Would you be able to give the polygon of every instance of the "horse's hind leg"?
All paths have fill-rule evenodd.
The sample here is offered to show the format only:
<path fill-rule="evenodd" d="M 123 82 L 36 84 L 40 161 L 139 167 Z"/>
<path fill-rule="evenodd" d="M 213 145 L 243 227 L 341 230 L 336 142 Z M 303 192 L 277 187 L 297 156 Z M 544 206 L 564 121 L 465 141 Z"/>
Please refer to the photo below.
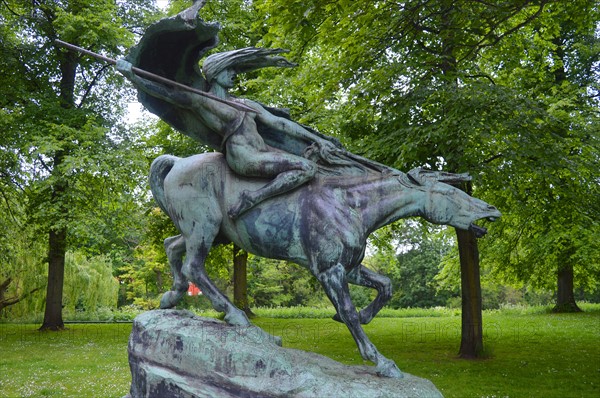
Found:
<path fill-rule="evenodd" d="M 369 339 L 359 323 L 359 317 L 354 305 L 351 300 L 344 267 L 340 264 L 316 275 L 335 308 L 341 319 L 346 325 L 351 333 L 358 347 L 362 357 L 375 363 L 378 375 L 386 377 L 394 377 L 398 378 L 403 377 L 402 374 L 394 362 L 380 354 L 374 345 Z"/>
<path fill-rule="evenodd" d="M 183 267 L 183 274 L 190 280 L 202 289 L 203 294 L 210 300 L 212 305 L 215 310 L 225 313 L 225 320 L 229 325 L 244 326 L 249 326 L 250 323 L 245 313 L 233 305 L 229 300 L 213 283 L 208 276 L 205 269 L 205 261 L 213 242 L 214 236 L 209 239 L 205 234 L 204 236 L 192 236 L 187 241 L 186 261 Z"/>
<path fill-rule="evenodd" d="M 181 299 L 185 294 L 188 289 L 188 282 L 182 273 L 182 265 L 186 247 L 185 240 L 182 235 L 178 235 L 165 239 L 164 245 L 173 278 L 173 284 L 171 290 L 164 293 L 160 302 L 160 308 L 165 309 L 174 307 Z"/>
<path fill-rule="evenodd" d="M 390 279 L 371 270 L 365 267 L 361 264 L 346 275 L 348 282 L 357 285 L 376 289 L 378 293 L 375 299 L 366 307 L 359 312 L 359 319 L 361 324 L 368 324 L 387 303 L 392 298 L 392 285 Z M 334 320 L 341 321 L 339 314 L 335 314 Z"/>

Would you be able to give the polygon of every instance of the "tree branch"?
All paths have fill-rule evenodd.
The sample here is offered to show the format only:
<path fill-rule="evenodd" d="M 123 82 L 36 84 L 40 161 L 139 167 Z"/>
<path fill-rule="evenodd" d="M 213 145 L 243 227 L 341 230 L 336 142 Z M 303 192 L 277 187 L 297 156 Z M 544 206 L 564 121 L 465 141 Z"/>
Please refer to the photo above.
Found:
<path fill-rule="evenodd" d="M 97 72 L 92 80 L 88 85 L 84 94 L 80 102 L 76 107 L 79 109 L 82 107 L 89 94 L 96 83 L 100 77 L 108 67 L 112 66 L 107 64 L 106 64 Z"/>
<path fill-rule="evenodd" d="M 471 47 L 471 50 L 466 53 L 467 54 L 458 60 L 459 63 L 477 53 L 484 47 L 488 47 L 496 45 L 499 41 L 515 32 L 528 24 L 539 16 L 542 12 L 545 6 L 550 0 L 542 0 L 537 11 L 522 22 L 507 30 L 503 33 L 497 36 L 493 37 L 493 33 L 500 25 L 513 17 L 522 10 L 524 6 L 514 11 L 505 18 L 498 21 L 490 27 L 489 33 L 484 35 L 479 41 L 478 43 Z M 487 44 L 483 44 L 488 40 L 490 40 Z"/>
<path fill-rule="evenodd" d="M 11 8 L 6 0 L 2 0 L 2 2 L 6 7 L 10 13 L 17 17 L 21 18 L 24 16 L 19 14 L 13 10 Z"/>
<path fill-rule="evenodd" d="M 1 283 L 0 284 L 0 298 L 4 297 L 3 296 L 3 294 L 6 290 L 8 286 L 12 282 L 12 278 L 8 277 L 6 280 Z"/>
<path fill-rule="evenodd" d="M 500 158 L 504 156 L 502 153 L 499 153 L 483 161 L 483 164 L 488 164 L 495 160 Z"/>
<path fill-rule="evenodd" d="M 37 155 L 38 159 L 41 163 L 43 167 L 48 173 L 52 173 L 52 171 L 42 158 L 40 154 Z"/>
<path fill-rule="evenodd" d="M 26 293 L 25 293 L 20 296 L 16 296 L 8 298 L 5 298 L 4 295 L 7 290 L 8 286 L 12 281 L 10 277 L 4 281 L 0 285 L 0 310 L 5 307 L 16 304 L 29 296 L 37 291 L 42 289 L 45 286 L 39 286 Z"/>
<path fill-rule="evenodd" d="M 9 201 L 8 198 L 4 192 L 4 190 L 0 189 L 0 194 L 4 200 L 6 204 L 7 210 L 14 222 L 20 227 L 21 227 L 21 225 L 17 219 Z M 0 290 L 2 289 L 2 285 L 0 285 Z"/>
<path fill-rule="evenodd" d="M 481 73 L 483 74 L 467 75 L 464 76 L 467 78 L 481 78 L 479 77 L 485 78 L 493 85 L 495 85 L 495 82 L 489 75 L 485 74 Z"/>

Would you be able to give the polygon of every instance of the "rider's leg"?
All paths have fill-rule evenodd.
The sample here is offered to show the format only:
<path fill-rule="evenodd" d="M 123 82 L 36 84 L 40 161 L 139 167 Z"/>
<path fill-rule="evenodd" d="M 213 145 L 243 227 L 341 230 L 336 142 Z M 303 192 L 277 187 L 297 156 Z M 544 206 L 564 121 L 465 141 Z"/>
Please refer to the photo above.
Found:
<path fill-rule="evenodd" d="M 245 151 L 246 153 L 240 154 L 234 150 L 230 151 L 228 146 L 227 157 L 228 164 L 235 172 L 243 176 L 262 177 L 276 177 L 261 189 L 254 191 L 244 191 L 238 203 L 230 209 L 229 216 L 235 218 L 259 203 L 269 198 L 289 191 L 307 182 L 313 178 L 317 170 L 316 165 L 311 161 L 301 157 L 286 153 L 274 152 L 255 152 Z"/>

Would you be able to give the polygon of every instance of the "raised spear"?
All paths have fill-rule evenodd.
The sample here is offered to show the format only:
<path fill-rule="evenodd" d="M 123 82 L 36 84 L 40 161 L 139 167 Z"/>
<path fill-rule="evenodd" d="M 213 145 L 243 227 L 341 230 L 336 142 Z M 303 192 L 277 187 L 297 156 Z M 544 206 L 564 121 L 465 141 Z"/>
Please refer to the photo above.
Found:
<path fill-rule="evenodd" d="M 150 79 L 179 89 L 188 91 L 203 96 L 245 112 L 249 112 L 256 113 L 256 110 L 240 103 L 223 99 L 201 90 L 185 85 L 164 77 L 133 66 L 132 70 L 136 75 Z M 69 43 L 57 39 L 53 41 L 58 45 L 73 51 L 79 52 L 114 65 L 118 62 L 116 60 L 93 52 Z"/>

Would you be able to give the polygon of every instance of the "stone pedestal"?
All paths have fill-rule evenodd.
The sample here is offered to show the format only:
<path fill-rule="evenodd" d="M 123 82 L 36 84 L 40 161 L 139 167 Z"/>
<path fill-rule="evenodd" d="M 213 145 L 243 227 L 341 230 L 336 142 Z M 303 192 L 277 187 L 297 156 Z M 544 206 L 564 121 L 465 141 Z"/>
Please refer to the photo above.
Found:
<path fill-rule="evenodd" d="M 156 310 L 144 313 L 135 319 L 129 343 L 129 360 L 132 376 L 132 383 L 129 397 L 135 398 L 144 397 L 300 397 L 411 397 L 441 397 L 440 393 L 430 381 L 407 374 L 401 379 L 382 378 L 375 375 L 373 367 L 344 365 L 321 355 L 298 350 L 279 347 L 277 339 L 254 326 L 245 328 L 233 327 L 214 319 L 197 317 L 189 311 L 166 310 Z"/>

